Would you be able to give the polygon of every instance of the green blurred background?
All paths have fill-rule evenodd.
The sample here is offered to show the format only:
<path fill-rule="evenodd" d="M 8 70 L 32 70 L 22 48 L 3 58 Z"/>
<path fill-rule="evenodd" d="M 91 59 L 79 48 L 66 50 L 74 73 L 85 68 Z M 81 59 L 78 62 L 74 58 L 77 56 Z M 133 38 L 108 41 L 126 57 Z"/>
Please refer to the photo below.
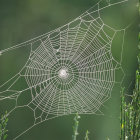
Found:
<path fill-rule="evenodd" d="M 48 32 L 69 22 L 84 12 L 92 6 L 98 2 L 98 0 L 23 0 L 0 0 L 0 50 L 7 48 L 35 37 L 44 33 Z M 101 16 L 104 22 L 110 26 L 118 30 L 124 28 L 131 23 L 129 27 L 126 31 L 124 46 L 124 49 L 122 65 L 124 71 L 126 75 L 122 86 L 125 86 L 128 93 L 129 94 L 133 88 L 134 85 L 135 71 L 137 68 L 137 59 L 136 57 L 138 53 L 137 44 L 138 46 L 138 26 L 139 22 L 138 9 L 137 5 L 139 0 L 129 0 L 128 2 L 115 6 L 106 9 L 101 11 Z M 88 129 L 90 132 L 90 136 L 89 136 L 91 140 L 105 140 L 108 136 L 112 140 L 119 140 L 120 123 L 119 119 L 120 109 L 120 85 L 116 84 L 112 92 L 110 100 L 105 103 L 104 107 L 101 108 L 101 110 L 104 114 L 103 116 L 99 115 L 81 115 L 79 133 L 78 140 L 82 140 L 85 135 L 85 131 Z M 38 125 L 19 138 L 17 140 L 71 140 L 72 132 L 72 128 L 74 115 L 70 115 L 68 116 L 58 117 L 58 118 L 47 121 Z M 29 47 L 24 47 L 6 53 L 0 57 L 0 85 L 6 81 L 20 70 L 24 65 L 27 60 L 29 53 Z M 20 108 L 12 113 L 9 117 L 8 130 L 8 140 L 10 140 L 20 133 L 21 130 L 27 129 L 33 121 L 33 115 L 28 108 Z M 4 113 L 7 110 L 11 110 L 15 103 L 15 101 L 6 99 L 6 100 L 0 101 L 0 114 Z M 114 56 L 119 56 L 120 52 L 117 47 L 121 45 L 122 41 L 123 34 L 121 31 L 117 36 L 117 40 L 114 40 L 112 47 L 114 50 Z M 118 0 L 110 0 L 111 3 L 120 1 Z M 121 76 L 119 72 L 117 76 Z"/>

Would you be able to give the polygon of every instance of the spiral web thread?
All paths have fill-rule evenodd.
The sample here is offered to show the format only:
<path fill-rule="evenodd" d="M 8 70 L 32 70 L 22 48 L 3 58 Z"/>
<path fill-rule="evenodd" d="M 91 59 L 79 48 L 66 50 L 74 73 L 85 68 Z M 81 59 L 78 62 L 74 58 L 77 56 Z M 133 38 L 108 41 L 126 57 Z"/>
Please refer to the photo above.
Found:
<path fill-rule="evenodd" d="M 120 83 L 123 81 L 116 81 L 115 75 L 117 70 L 121 71 L 124 74 L 121 64 L 122 58 L 124 39 L 126 29 L 116 30 L 104 23 L 100 16 L 100 11 L 113 5 L 117 5 L 126 2 L 127 0 L 114 3 L 110 3 L 108 0 L 103 8 L 100 1 L 94 6 L 88 10 L 80 16 L 69 23 L 57 29 L 25 42 L 7 49 L 0 51 L 1 56 L 8 51 L 22 47 L 30 47 L 31 49 L 29 57 L 27 62 L 21 70 L 14 76 L 6 82 L 0 86 L 0 100 L 11 99 L 15 100 L 16 104 L 14 108 L 9 113 L 13 112 L 15 109 L 20 108 L 27 107 L 33 111 L 34 115 L 34 124 L 29 128 L 25 130 L 20 134 L 13 139 L 15 140 L 32 128 L 38 124 L 50 119 L 60 116 L 72 114 L 76 113 L 83 114 L 103 114 L 99 109 L 104 103 L 106 101 L 111 97 L 111 93 L 115 83 Z M 115 36 L 118 31 L 123 31 L 123 40 L 122 45 L 121 58 L 120 62 L 115 60 L 112 55 L 111 48 L 112 42 Z M 27 83 L 27 87 L 21 90 L 11 88 L 22 79 Z M 31 96 L 30 100 L 26 103 L 21 105 L 19 101 L 21 95 L 26 94 L 26 91 Z"/>

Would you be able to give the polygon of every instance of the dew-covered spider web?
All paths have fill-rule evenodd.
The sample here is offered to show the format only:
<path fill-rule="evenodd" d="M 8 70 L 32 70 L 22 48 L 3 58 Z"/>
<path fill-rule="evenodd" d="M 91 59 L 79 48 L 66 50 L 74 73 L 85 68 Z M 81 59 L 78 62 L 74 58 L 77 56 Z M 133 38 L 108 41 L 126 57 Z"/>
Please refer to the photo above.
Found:
<path fill-rule="evenodd" d="M 16 105 L 9 113 L 13 112 L 16 108 L 27 107 L 34 113 L 34 124 L 30 127 L 14 138 L 14 140 L 18 138 L 32 128 L 37 125 L 47 120 L 60 116 L 78 113 L 81 114 L 102 114 L 100 107 L 111 97 L 112 89 L 116 83 L 121 83 L 123 79 L 117 80 L 116 74 L 118 71 L 124 74 L 121 64 L 122 60 L 124 38 L 125 34 L 125 31 L 127 27 L 119 30 L 117 30 L 104 23 L 99 13 L 104 9 L 127 2 L 127 0 L 122 1 L 113 3 L 110 1 L 105 1 L 103 5 L 101 4 L 102 0 L 95 5 L 84 13 L 69 23 L 50 32 L 15 46 L 0 51 L 0 55 L 5 55 L 10 51 L 22 47 L 30 47 L 30 54 L 28 59 L 26 63 L 22 69 L 14 76 L 6 82 L 0 86 L 0 100 L 11 99 L 16 101 Z M 115 37 L 116 33 L 121 31 L 123 32 L 123 39 L 121 47 L 121 58 L 119 62 L 113 57 L 112 52 L 112 42 Z M 21 105 L 17 104 L 19 103 L 20 96 L 27 93 L 31 95 L 31 100 L 27 103 Z M 24 81 L 27 85 L 27 87 L 21 90 L 13 89 L 14 85 L 20 81 Z"/>

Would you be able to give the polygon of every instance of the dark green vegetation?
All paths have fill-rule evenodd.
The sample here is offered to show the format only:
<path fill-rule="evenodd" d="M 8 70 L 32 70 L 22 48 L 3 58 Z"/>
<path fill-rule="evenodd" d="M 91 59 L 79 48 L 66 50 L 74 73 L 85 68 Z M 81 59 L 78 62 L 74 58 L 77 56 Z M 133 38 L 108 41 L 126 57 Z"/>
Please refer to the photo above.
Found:
<path fill-rule="evenodd" d="M 140 138 L 140 53 L 138 56 L 138 63 L 139 67 L 137 71 L 136 72 L 135 83 L 135 87 L 133 91 L 132 95 L 127 96 L 124 89 L 122 89 L 121 94 L 122 94 L 121 101 L 121 107 L 120 126 L 120 140 L 139 140 Z M 140 50 L 140 32 L 138 37 L 139 39 L 139 43 L 138 47 Z M 139 14 L 140 12 L 140 5 L 139 7 Z M 139 1 L 140 3 L 140 0 Z"/>
<path fill-rule="evenodd" d="M 7 129 L 8 118 L 7 117 L 7 111 L 5 114 L 1 116 L 0 121 L 0 140 L 6 140 L 8 135 L 7 134 L 8 130 Z"/>
<path fill-rule="evenodd" d="M 124 140 L 128 139 L 133 140 L 138 140 L 140 137 L 140 71 L 136 71 L 136 80 L 135 89 L 134 89 L 132 97 L 131 102 L 127 103 L 127 96 L 126 98 L 124 90 L 122 90 L 122 94 L 121 109 L 121 131 L 120 140 Z"/>
<path fill-rule="evenodd" d="M 140 55 L 139 53 L 138 59 L 139 67 L 137 71 L 136 70 L 136 75 L 135 90 L 134 88 L 133 93 L 131 97 L 131 101 L 128 102 L 127 96 L 125 94 L 124 89 L 122 89 L 121 107 L 121 132 L 120 139 L 123 140 L 127 139 L 134 140 L 139 140 L 140 136 Z M 140 33 L 139 35 L 139 42 L 140 40 Z"/>

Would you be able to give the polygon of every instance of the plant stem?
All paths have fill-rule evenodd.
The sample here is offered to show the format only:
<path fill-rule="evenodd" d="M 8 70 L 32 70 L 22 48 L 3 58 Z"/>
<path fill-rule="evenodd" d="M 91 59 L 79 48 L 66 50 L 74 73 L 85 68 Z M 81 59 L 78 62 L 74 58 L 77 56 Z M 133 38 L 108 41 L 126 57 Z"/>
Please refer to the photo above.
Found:
<path fill-rule="evenodd" d="M 76 140 L 78 133 L 79 121 L 78 121 L 80 118 L 81 117 L 77 114 L 79 113 L 77 113 L 74 119 L 74 123 L 75 122 L 73 127 L 73 131 L 72 140 Z"/>

